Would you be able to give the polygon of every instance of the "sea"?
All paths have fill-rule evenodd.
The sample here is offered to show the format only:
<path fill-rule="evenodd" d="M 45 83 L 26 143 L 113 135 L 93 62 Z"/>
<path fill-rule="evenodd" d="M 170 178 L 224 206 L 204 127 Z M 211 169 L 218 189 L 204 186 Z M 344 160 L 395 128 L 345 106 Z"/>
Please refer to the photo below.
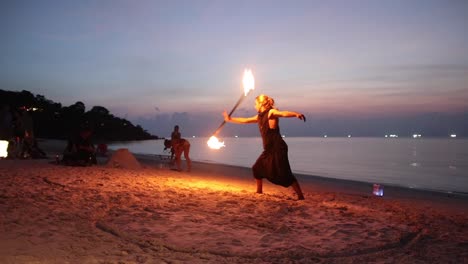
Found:
<path fill-rule="evenodd" d="M 309 176 L 317 176 L 386 185 L 468 195 L 468 138 L 376 138 L 348 137 L 344 138 L 334 137 L 283 137 L 289 148 L 289 159 L 293 173 Z M 190 156 L 193 161 L 251 167 L 262 151 L 262 141 L 260 137 L 238 137 L 220 138 L 226 146 L 218 150 L 210 149 L 207 145 L 208 138 L 200 137 L 188 138 L 191 144 Z M 147 140 L 143 141 L 117 142 L 108 145 L 112 149 L 126 148 L 133 153 L 137 154 L 160 155 L 169 155 L 168 150 L 164 150 L 163 140 Z"/>

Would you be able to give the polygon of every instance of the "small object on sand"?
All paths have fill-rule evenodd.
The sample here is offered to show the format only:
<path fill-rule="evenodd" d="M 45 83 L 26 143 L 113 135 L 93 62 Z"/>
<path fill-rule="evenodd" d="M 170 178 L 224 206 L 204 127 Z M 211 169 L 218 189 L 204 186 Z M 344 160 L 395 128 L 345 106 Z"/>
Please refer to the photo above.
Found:
<path fill-rule="evenodd" d="M 376 196 L 383 196 L 383 186 L 379 184 L 373 184 L 373 194 Z"/>

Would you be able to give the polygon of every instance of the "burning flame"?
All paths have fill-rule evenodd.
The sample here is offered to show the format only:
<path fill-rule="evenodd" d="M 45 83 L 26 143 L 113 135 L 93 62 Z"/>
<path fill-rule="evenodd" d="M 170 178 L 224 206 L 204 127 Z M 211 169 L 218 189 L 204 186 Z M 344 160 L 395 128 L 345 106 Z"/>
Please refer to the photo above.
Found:
<path fill-rule="evenodd" d="M 232 113 L 239 105 L 242 101 L 248 94 L 251 90 L 254 90 L 255 84 L 254 76 L 253 75 L 251 70 L 249 69 L 245 69 L 244 72 L 243 79 L 244 97 L 241 96 L 241 97 L 234 107 L 229 115 L 229 117 Z M 214 136 L 211 136 L 207 142 L 207 144 L 210 148 L 215 149 L 220 149 L 221 147 L 225 147 L 225 146 L 224 142 L 220 142 L 217 137 L 213 135 Z M 216 135 L 226 122 L 225 120 L 214 134 Z"/>
<path fill-rule="evenodd" d="M 208 146 L 213 149 L 220 149 L 221 147 L 225 147 L 224 142 L 220 142 L 217 137 L 213 136 L 211 136 L 209 140 L 207 142 Z"/>
<path fill-rule="evenodd" d="M 243 79 L 244 95 L 247 96 L 247 94 L 251 91 L 249 90 L 254 90 L 255 86 L 255 82 L 254 77 L 251 70 L 249 69 L 245 69 L 244 72 Z"/>
<path fill-rule="evenodd" d="M 8 156 L 8 152 L 7 151 L 9 142 L 8 141 L 0 140 L 0 157 L 6 158 Z"/>

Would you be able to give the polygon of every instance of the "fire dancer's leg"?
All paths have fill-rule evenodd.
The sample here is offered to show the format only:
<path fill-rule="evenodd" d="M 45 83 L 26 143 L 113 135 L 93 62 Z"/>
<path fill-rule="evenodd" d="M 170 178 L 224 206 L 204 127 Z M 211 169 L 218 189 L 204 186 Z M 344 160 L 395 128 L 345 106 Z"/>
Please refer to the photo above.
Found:
<path fill-rule="evenodd" d="M 257 191 L 257 193 L 261 194 L 262 193 L 263 193 L 262 185 L 263 185 L 262 179 L 256 179 Z"/>
<path fill-rule="evenodd" d="M 298 196 L 299 201 L 300 200 L 304 200 L 305 199 L 299 184 L 296 180 L 295 183 L 294 181 L 292 185 L 291 185 L 294 190 Z"/>

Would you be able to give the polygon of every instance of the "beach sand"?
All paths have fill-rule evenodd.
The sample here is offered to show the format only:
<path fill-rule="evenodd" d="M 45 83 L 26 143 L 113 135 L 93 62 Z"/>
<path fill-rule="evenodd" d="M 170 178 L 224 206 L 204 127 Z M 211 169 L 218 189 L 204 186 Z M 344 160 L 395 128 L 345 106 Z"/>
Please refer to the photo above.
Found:
<path fill-rule="evenodd" d="M 101 158 L 97 167 L 70 167 L 54 164 L 54 159 L 42 160 L 0 160 L 0 263 L 403 263 L 468 263 L 468 201 L 467 197 L 392 187 L 385 188 L 383 197 L 373 196 L 371 184 L 312 177 L 298 176 L 307 200 L 298 201 L 291 188 L 285 188 L 264 182 L 264 194 L 255 194 L 255 185 L 250 169 L 215 164 L 193 163 L 193 170 L 189 173 L 170 170 L 165 160 L 149 156 L 138 156 L 142 169 L 128 169 L 105 166 L 107 158 Z M 53 157 L 54 150 L 48 154 Z"/>

